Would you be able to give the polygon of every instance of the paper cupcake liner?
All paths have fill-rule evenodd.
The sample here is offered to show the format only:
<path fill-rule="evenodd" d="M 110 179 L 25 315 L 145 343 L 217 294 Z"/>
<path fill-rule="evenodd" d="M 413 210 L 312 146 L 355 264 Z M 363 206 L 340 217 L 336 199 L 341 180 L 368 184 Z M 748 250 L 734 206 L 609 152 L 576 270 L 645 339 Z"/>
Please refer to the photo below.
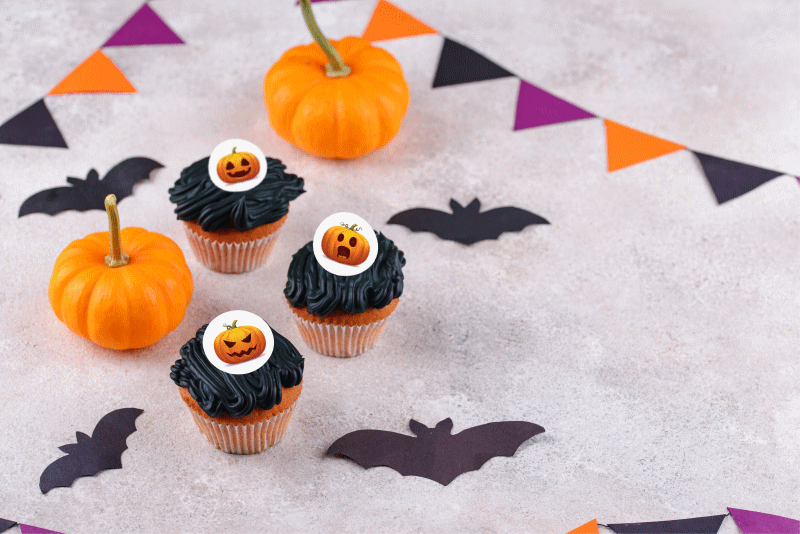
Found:
<path fill-rule="evenodd" d="M 262 266 L 273 249 L 281 228 L 279 228 L 267 236 L 253 240 L 236 243 L 229 243 L 213 240 L 192 231 L 189 227 L 185 227 L 186 234 L 194 254 L 205 267 L 218 272 L 236 274 L 248 272 Z"/>
<path fill-rule="evenodd" d="M 295 320 L 302 338 L 311 349 L 320 354 L 334 357 L 347 358 L 357 356 L 372 348 L 385 327 L 387 317 L 365 325 L 337 325 L 313 322 L 294 315 Z"/>
<path fill-rule="evenodd" d="M 286 410 L 263 421 L 250 424 L 221 424 L 197 414 L 194 410 L 190 410 L 196 424 L 206 437 L 209 442 L 217 448 L 227 453 L 236 454 L 252 454 L 259 453 L 279 442 L 285 431 L 293 413 L 295 404 L 291 404 Z"/>

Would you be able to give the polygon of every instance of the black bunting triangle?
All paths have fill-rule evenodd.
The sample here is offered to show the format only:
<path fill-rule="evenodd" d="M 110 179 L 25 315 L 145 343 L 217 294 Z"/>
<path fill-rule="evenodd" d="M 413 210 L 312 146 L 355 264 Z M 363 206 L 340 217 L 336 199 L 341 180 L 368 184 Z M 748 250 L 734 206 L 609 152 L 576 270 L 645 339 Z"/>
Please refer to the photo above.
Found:
<path fill-rule="evenodd" d="M 515 75 L 477 52 L 463 45 L 445 37 L 433 83 L 433 88 L 452 85 L 514 76 Z"/>
<path fill-rule="evenodd" d="M 784 173 L 741 163 L 698 152 L 692 151 L 698 159 L 719 204 L 736 198 L 746 193 Z"/>
<path fill-rule="evenodd" d="M 666 521 L 635 523 L 611 524 L 607 525 L 611 530 L 617 534 L 717 534 L 722 522 L 726 515 L 716 515 L 703 517 Z"/>
<path fill-rule="evenodd" d="M 67 148 L 67 145 L 56 124 L 45 104 L 43 98 L 36 102 L 10 119 L 0 126 L 0 144 L 9 144 Z"/>
<path fill-rule="evenodd" d="M 0 519 L 0 533 L 4 532 L 14 526 L 17 525 L 17 522 L 1 518 Z"/>

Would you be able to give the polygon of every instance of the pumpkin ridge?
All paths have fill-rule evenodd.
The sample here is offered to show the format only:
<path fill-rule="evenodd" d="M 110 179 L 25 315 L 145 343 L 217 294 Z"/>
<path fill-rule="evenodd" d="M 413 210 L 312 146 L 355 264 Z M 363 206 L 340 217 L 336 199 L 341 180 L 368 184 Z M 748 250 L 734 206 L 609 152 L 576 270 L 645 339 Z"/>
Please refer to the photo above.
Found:
<path fill-rule="evenodd" d="M 73 283 L 82 285 L 80 292 L 82 295 L 86 290 L 87 286 L 92 287 L 104 272 L 105 265 L 97 265 L 92 269 L 88 269 L 80 270 L 81 265 L 77 265 L 69 269 L 63 268 L 59 269 L 59 278 L 54 286 L 50 297 L 51 305 L 59 319 L 67 324 L 67 318 L 72 317 L 76 309 L 78 310 L 83 309 L 77 304 L 73 305 L 70 298 L 64 298 L 67 291 L 74 292 L 79 288 L 75 287 L 70 287 Z M 80 329 L 80 322 L 76 317 L 71 320 Z M 85 280 L 75 280 L 78 276 L 84 275 Z M 61 271 L 66 271 L 66 275 L 61 279 Z M 89 299 L 87 295 L 79 300 L 84 300 Z"/>
<path fill-rule="evenodd" d="M 147 272 L 146 266 L 134 264 L 127 274 L 126 280 L 136 301 L 145 303 L 142 307 L 142 311 L 137 318 L 133 319 L 136 325 L 145 330 L 161 337 L 173 329 L 171 319 L 172 313 L 170 313 L 175 304 L 174 300 L 170 296 L 162 287 L 162 278 Z"/>

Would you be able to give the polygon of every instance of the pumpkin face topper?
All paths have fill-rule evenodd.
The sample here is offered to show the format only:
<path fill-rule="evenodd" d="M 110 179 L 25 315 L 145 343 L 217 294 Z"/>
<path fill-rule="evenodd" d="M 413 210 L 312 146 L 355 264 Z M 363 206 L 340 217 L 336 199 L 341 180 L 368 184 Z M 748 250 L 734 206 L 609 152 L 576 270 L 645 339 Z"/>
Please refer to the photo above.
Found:
<path fill-rule="evenodd" d="M 237 183 L 246 181 L 256 177 L 260 171 L 260 164 L 256 156 L 249 152 L 241 152 L 237 153 L 237 147 L 233 146 L 232 153 L 223 157 L 218 161 L 216 170 L 219 178 L 226 183 Z"/>
<path fill-rule="evenodd" d="M 217 335 L 214 342 L 214 349 L 215 353 L 223 362 L 231 364 L 242 363 L 253 359 L 259 356 L 263 353 L 266 344 L 265 337 L 262 331 L 256 327 L 247 325 L 243 326 L 237 326 L 237 320 L 234 320 L 231 325 L 223 324 L 226 330 Z"/>
<path fill-rule="evenodd" d="M 313 249 L 317 260 L 323 268 L 335 275 L 350 276 L 358 274 L 368 269 L 374 262 L 377 255 L 377 239 L 371 226 L 362 218 L 352 213 L 340 212 L 327 217 L 318 227 L 315 233 L 313 244 Z"/>
<path fill-rule="evenodd" d="M 369 254 L 370 248 L 369 244 L 364 235 L 358 233 L 363 229 L 354 224 L 349 226 L 345 223 L 340 223 L 340 225 L 329 228 L 323 236 L 321 245 L 323 252 L 326 256 L 334 261 L 347 265 L 358 265 L 366 260 Z"/>
<path fill-rule="evenodd" d="M 229 192 L 240 192 L 249 190 L 259 185 L 266 175 L 267 169 L 267 161 L 262 151 L 254 144 L 242 139 L 230 139 L 216 146 L 209 157 L 208 170 L 211 181 L 219 188 Z"/>
<path fill-rule="evenodd" d="M 274 338 L 270 327 L 259 317 L 252 313 L 241 310 L 233 310 L 219 315 L 210 322 L 203 337 L 203 346 L 204 352 L 209 362 L 222 371 L 232 374 L 244 374 L 252 372 L 264 365 L 268 361 L 274 347 Z"/>

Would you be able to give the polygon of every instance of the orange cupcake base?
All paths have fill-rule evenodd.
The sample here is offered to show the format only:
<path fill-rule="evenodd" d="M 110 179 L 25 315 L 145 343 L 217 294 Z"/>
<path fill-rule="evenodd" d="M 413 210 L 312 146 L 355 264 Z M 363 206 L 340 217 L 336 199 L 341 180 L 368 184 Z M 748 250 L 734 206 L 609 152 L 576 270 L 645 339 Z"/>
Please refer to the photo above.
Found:
<path fill-rule="evenodd" d="M 290 305 L 297 326 L 301 336 L 306 344 L 317 353 L 333 357 L 348 358 L 362 354 L 374 346 L 385 326 L 388 317 L 394 310 L 399 302 L 398 297 L 383 308 L 377 309 L 370 309 L 360 314 L 347 314 L 339 309 L 327 316 L 321 317 L 308 313 L 306 307 L 294 307 Z"/>
<path fill-rule="evenodd" d="M 225 414 L 215 418 L 208 416 L 191 396 L 186 388 L 179 388 L 181 397 L 190 409 L 195 423 L 211 444 L 224 452 L 234 454 L 256 454 L 278 443 L 285 432 L 293 413 L 296 401 L 299 397 L 302 387 L 302 383 L 296 386 L 282 389 L 282 401 L 269 410 L 258 408 L 246 416 L 238 418 Z"/>

